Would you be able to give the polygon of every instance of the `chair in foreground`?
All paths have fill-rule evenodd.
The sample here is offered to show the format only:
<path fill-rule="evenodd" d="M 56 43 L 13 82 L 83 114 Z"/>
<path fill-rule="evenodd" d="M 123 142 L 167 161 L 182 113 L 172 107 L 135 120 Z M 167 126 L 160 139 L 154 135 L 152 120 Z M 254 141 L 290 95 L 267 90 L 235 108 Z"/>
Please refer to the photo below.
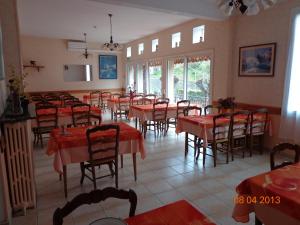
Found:
<path fill-rule="evenodd" d="M 136 207 L 137 203 L 137 197 L 136 193 L 132 190 L 127 191 L 123 190 L 119 190 L 115 188 L 111 187 L 108 187 L 101 190 L 96 190 L 92 191 L 89 193 L 83 193 L 78 195 L 69 202 L 67 202 L 65 206 L 61 208 L 57 208 L 54 213 L 53 218 L 53 225 L 63 225 L 63 222 L 64 218 L 74 211 L 74 210 L 83 205 L 87 204 L 91 204 L 98 203 L 102 201 L 104 201 L 108 198 L 127 199 L 129 200 L 130 204 L 130 206 L 129 217 L 133 217 L 135 214 Z"/>
<path fill-rule="evenodd" d="M 288 143 L 282 143 L 277 145 L 272 149 L 272 150 L 270 154 L 270 164 L 271 170 L 277 169 L 285 166 L 293 164 L 299 162 L 300 152 L 300 146 Z M 283 161 L 282 163 L 275 165 L 275 156 L 285 151 L 287 151 L 289 150 L 294 152 L 294 157 L 293 161 Z"/>
<path fill-rule="evenodd" d="M 92 181 L 94 185 L 94 189 L 96 189 L 96 180 L 104 177 L 111 176 L 115 176 L 115 180 L 116 188 L 118 188 L 118 161 L 119 141 L 119 137 L 120 129 L 118 125 L 104 125 L 89 129 L 88 129 L 86 133 L 88 143 L 89 161 L 80 163 L 81 171 L 81 178 L 80 183 L 82 184 L 85 177 L 86 177 Z M 95 166 L 96 167 L 106 164 L 108 165 L 111 173 L 110 175 L 104 175 L 96 178 Z M 86 170 L 90 172 L 92 176 L 85 174 Z M 112 169 L 114 164 L 114 170 Z"/>

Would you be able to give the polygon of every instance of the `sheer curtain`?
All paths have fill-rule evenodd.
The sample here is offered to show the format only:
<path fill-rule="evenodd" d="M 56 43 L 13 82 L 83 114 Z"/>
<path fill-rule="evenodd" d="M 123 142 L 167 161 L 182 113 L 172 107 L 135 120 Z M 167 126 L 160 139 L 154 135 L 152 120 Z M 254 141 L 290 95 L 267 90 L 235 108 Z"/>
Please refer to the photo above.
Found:
<path fill-rule="evenodd" d="M 285 81 L 283 103 L 282 108 L 280 129 L 279 137 L 287 141 L 296 143 L 300 144 L 300 62 L 300 8 L 293 10 L 292 19 L 292 23 L 290 39 L 288 58 L 286 72 L 286 77 Z"/>

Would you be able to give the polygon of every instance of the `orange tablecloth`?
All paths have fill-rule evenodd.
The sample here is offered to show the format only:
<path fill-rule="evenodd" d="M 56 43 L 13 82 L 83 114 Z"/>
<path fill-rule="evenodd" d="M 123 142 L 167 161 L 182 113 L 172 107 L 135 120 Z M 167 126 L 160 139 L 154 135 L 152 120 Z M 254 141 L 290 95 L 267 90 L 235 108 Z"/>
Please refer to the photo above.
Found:
<path fill-rule="evenodd" d="M 300 163 L 299 163 L 265 173 L 246 179 L 237 186 L 236 190 L 238 194 L 236 200 L 240 199 L 240 201 L 236 203 L 233 213 L 233 217 L 237 222 L 249 222 L 249 214 L 254 211 L 256 205 L 262 205 L 276 209 L 286 215 L 295 219 L 300 222 L 300 215 L 299 211 L 300 207 Z M 286 224 L 283 221 L 282 224 Z"/>
<path fill-rule="evenodd" d="M 77 163 L 85 161 L 89 159 L 88 149 L 87 147 L 86 130 L 89 128 L 83 127 L 76 127 L 74 128 L 66 128 L 66 134 L 61 134 L 61 129 L 54 129 L 51 134 L 48 144 L 47 153 L 49 155 L 55 155 L 54 160 L 54 167 L 56 171 L 60 173 L 63 171 L 61 166 L 72 163 Z M 121 122 L 122 123 L 114 123 L 120 125 L 120 138 L 119 153 L 122 154 L 133 153 L 140 152 L 143 160 L 146 155 L 144 147 L 144 143 L 143 138 L 141 132 L 130 126 L 126 124 Z M 108 131 L 107 135 L 111 135 Z"/>
<path fill-rule="evenodd" d="M 131 218 L 126 219 L 127 225 L 215 225 L 215 223 L 211 222 L 208 218 L 196 209 L 190 204 L 186 200 L 182 200 L 164 206 L 135 216 Z"/>
<path fill-rule="evenodd" d="M 148 121 L 153 119 L 153 105 L 132 105 L 131 107 L 130 105 L 129 118 L 131 118 L 136 117 L 140 119 L 140 121 L 145 122 L 143 121 Z M 167 118 L 174 118 L 176 117 L 177 109 L 177 104 L 169 104 L 168 107 Z M 159 105 L 156 107 L 159 111 L 160 108 L 164 108 L 164 106 Z"/>
<path fill-rule="evenodd" d="M 207 148 L 208 142 L 208 140 L 212 140 L 213 117 L 213 115 L 207 115 L 205 116 L 180 116 L 177 122 L 176 131 L 176 133 L 186 132 L 197 136 L 203 139 L 203 146 Z M 270 136 L 272 135 L 271 122 L 270 120 L 268 123 L 269 134 Z M 230 121 L 229 119 L 224 119 L 220 122 L 227 123 L 228 123 L 228 126 Z"/>

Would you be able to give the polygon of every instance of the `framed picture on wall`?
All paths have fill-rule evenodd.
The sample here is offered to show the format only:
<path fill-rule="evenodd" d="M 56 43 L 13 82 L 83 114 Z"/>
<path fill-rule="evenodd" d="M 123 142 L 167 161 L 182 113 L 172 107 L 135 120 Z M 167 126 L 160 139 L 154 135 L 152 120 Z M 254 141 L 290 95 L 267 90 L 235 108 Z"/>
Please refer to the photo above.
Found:
<path fill-rule="evenodd" d="M 239 76 L 256 77 L 270 77 L 274 76 L 275 63 L 276 51 L 276 43 L 270 43 L 266 44 L 256 45 L 250 46 L 240 47 L 239 52 Z"/>
<path fill-rule="evenodd" d="M 99 55 L 99 79 L 117 79 L 117 56 L 115 55 Z"/>

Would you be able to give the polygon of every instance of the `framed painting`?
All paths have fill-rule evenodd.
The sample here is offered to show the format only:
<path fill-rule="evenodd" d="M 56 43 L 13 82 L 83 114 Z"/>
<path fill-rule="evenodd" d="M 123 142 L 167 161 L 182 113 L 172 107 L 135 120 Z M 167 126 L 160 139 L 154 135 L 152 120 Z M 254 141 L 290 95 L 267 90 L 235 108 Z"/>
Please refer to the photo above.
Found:
<path fill-rule="evenodd" d="M 117 79 L 117 56 L 115 55 L 99 55 L 99 79 Z"/>
<path fill-rule="evenodd" d="M 256 77 L 270 77 L 274 76 L 275 63 L 276 51 L 276 43 L 271 43 L 267 44 L 257 45 L 250 46 L 240 47 L 239 52 L 239 76 Z"/>

